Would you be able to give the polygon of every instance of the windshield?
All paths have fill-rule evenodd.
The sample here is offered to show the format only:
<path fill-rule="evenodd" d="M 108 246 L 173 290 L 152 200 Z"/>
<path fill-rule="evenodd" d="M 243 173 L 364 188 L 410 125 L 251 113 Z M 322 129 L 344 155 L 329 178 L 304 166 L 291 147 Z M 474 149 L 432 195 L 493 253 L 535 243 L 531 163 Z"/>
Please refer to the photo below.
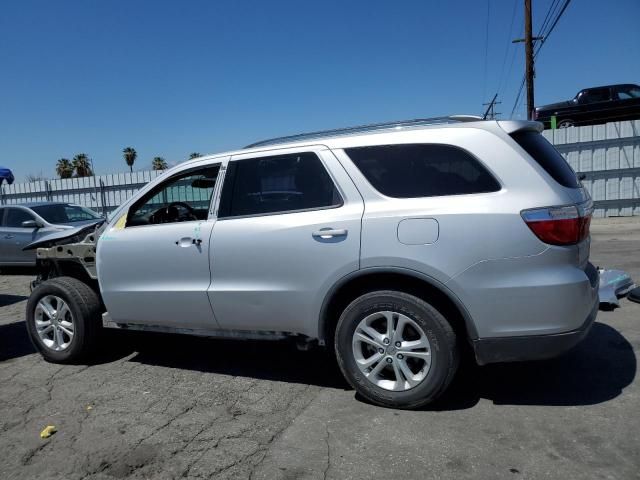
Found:
<path fill-rule="evenodd" d="M 72 223 L 99 219 L 103 218 L 95 212 L 87 208 L 78 205 L 58 204 L 54 204 L 50 205 L 44 205 L 32 207 L 32 210 L 48 222 L 53 224 L 60 223 Z"/>

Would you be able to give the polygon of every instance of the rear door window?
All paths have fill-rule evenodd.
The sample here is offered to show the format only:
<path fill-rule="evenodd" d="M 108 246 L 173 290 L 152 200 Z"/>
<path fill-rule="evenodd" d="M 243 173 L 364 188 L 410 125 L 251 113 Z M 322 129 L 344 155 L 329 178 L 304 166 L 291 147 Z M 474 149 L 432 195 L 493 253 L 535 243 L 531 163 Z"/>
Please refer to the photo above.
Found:
<path fill-rule="evenodd" d="M 512 138 L 560 185 L 570 188 L 581 188 L 576 174 L 564 158 L 543 136 L 536 132 L 530 131 L 521 131 L 511 134 Z"/>
<path fill-rule="evenodd" d="M 373 187 L 384 195 L 396 198 L 413 198 L 494 192 L 500 190 L 500 184 L 478 160 L 463 149 L 449 145 L 427 144 L 404 144 L 398 145 L 370 146 L 345 149 L 347 154 Z"/>

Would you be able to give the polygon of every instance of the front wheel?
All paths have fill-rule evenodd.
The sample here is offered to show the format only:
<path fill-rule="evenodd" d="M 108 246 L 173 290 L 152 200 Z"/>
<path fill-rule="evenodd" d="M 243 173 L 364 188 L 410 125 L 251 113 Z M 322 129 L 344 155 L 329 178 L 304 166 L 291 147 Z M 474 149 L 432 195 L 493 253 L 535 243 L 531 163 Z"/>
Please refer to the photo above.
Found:
<path fill-rule="evenodd" d="M 31 294 L 27 303 L 26 320 L 27 329 L 31 342 L 46 360 L 56 363 L 66 363 L 79 360 L 91 352 L 91 348 L 95 343 L 100 327 L 100 302 L 97 293 L 87 285 L 76 278 L 68 277 L 59 277 L 43 282 L 36 287 Z"/>
<path fill-rule="evenodd" d="M 335 338 L 335 349 L 338 363 L 346 379 L 366 399 L 379 405 L 397 408 L 417 408 L 433 401 L 443 393 L 453 378 L 459 364 L 459 355 L 455 333 L 445 318 L 433 307 L 419 298 L 402 292 L 390 291 L 376 291 L 363 295 L 351 303 L 343 312 L 337 326 Z"/>

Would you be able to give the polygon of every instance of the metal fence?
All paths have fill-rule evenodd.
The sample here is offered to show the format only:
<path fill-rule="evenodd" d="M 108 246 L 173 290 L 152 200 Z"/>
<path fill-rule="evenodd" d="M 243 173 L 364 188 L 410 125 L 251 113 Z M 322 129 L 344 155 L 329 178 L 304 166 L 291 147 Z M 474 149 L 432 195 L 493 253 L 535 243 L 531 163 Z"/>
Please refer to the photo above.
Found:
<path fill-rule="evenodd" d="M 132 196 L 140 188 L 164 172 L 151 170 L 138 172 L 101 175 L 89 177 L 47 180 L 25 183 L 15 183 L 11 185 L 3 185 L 0 197 L 0 204 L 6 205 L 29 202 L 48 201 L 73 203 L 83 205 L 106 215 Z"/>
<path fill-rule="evenodd" d="M 612 122 L 606 124 L 544 131 L 544 136 L 562 153 L 574 170 L 584 175 L 583 184 L 593 198 L 595 205 L 594 217 L 640 215 L 640 120 L 634 121 Z"/>
<path fill-rule="evenodd" d="M 583 183 L 595 202 L 595 216 L 621 216 L 640 215 L 640 120 L 544 131 L 544 135 L 562 154 L 576 171 L 584 175 Z M 57 201 L 74 203 L 87 206 L 106 215 L 133 195 L 138 189 L 161 174 L 161 171 L 140 171 L 140 172 L 112 174 L 89 177 L 39 181 L 2 186 L 0 203 L 4 205 L 35 201 Z"/>

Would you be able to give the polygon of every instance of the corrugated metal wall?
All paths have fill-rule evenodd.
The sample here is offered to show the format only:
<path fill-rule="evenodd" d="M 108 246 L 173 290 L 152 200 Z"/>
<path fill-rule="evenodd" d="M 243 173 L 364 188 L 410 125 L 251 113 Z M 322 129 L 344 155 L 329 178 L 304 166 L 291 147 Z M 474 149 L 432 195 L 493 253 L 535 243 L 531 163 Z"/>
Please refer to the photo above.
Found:
<path fill-rule="evenodd" d="M 585 176 L 583 182 L 595 202 L 595 216 L 619 216 L 640 215 L 640 120 L 544 131 L 544 136 L 554 144 L 574 169 Z M 130 197 L 141 187 L 162 173 L 158 171 L 140 171 L 142 172 L 112 174 L 89 177 L 3 185 L 0 203 L 9 204 L 46 200 L 77 203 L 107 214 Z"/>
<path fill-rule="evenodd" d="M 606 124 L 545 131 L 544 135 L 562 154 L 574 169 L 585 176 L 583 183 L 593 198 L 596 209 L 594 215 L 599 217 L 606 216 L 619 216 L 640 215 L 640 120 L 633 121 L 613 122 Z"/>

